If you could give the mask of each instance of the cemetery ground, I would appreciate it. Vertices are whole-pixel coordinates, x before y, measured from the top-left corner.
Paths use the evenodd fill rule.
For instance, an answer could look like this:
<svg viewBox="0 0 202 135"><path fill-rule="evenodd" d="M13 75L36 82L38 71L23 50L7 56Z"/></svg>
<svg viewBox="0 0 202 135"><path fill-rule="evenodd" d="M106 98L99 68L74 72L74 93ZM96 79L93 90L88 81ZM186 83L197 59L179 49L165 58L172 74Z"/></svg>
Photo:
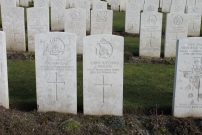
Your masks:
<svg viewBox="0 0 202 135"><path fill-rule="evenodd" d="M124 47L125 51L124 78L124 90L123 117L109 116L85 116L82 114L83 110L83 94L82 61L79 60L77 64L77 90L78 114L76 115L56 113L57 112L49 112L43 113L37 112L36 95L35 66L34 53L22 53L8 52L8 73L10 110L0 108L0 133L3 134L55 134L72 134L76 135L87 134L94 134L92 135L100 134L104 135L115 134L137 134L141 135L152 134L156 134L160 135L164 134L169 135L175 134L176 135L202 135L202 118L174 118L171 113L172 109L173 84L174 80L174 66L175 60L171 58L167 59L163 59L165 22L165 14L164 16L162 36L161 58L138 58L139 46L139 35L128 34L124 32L124 21L125 17L124 12L114 12L113 30L115 35L119 35L124 36L125 43Z"/></svg>

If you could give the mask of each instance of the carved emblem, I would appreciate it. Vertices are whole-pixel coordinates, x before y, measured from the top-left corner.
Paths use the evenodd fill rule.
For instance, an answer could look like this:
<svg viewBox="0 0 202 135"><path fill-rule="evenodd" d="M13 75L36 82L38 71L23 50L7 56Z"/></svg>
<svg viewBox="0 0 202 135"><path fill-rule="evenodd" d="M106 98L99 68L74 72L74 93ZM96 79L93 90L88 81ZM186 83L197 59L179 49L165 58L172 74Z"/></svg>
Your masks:
<svg viewBox="0 0 202 135"><path fill-rule="evenodd" d="M96 21L99 22L107 22L107 11L99 11L97 12Z"/></svg>
<svg viewBox="0 0 202 135"><path fill-rule="evenodd" d="M183 18L182 17L178 15L179 16L176 16L173 20L174 25L182 25L183 21Z"/></svg>
<svg viewBox="0 0 202 135"><path fill-rule="evenodd" d="M62 55L64 53L65 49L65 45L61 39L57 38L55 38L51 39L47 44L46 42L46 51L51 55Z"/></svg>
<svg viewBox="0 0 202 135"><path fill-rule="evenodd" d="M154 11L154 7L155 6L151 5L147 8L147 11L151 11L150 12Z"/></svg>
<svg viewBox="0 0 202 135"><path fill-rule="evenodd" d="M107 59L108 58L112 55L113 51L113 48L111 44L103 38L100 42L98 42L95 49L95 53L98 58L103 58Z"/></svg>
<svg viewBox="0 0 202 135"><path fill-rule="evenodd" d="M44 7L45 5L45 4L44 0L40 0L38 4L40 8L41 7Z"/></svg>
<svg viewBox="0 0 202 135"><path fill-rule="evenodd" d="M80 21L80 19L81 17L79 12L77 11L73 11L70 16L73 22L74 21Z"/></svg>
<svg viewBox="0 0 202 135"><path fill-rule="evenodd" d="M157 20L157 17L154 15L150 15L147 20L148 23L151 24L155 24Z"/></svg>
<svg viewBox="0 0 202 135"><path fill-rule="evenodd" d="M200 10L196 7L194 7L193 9L192 7L191 13L198 13L199 11Z"/></svg>
<svg viewBox="0 0 202 135"><path fill-rule="evenodd" d="M131 4L130 7L130 11L136 11L137 10L137 6L135 4Z"/></svg>
<svg viewBox="0 0 202 135"><path fill-rule="evenodd" d="M181 10L182 9L178 6L177 5L174 9L175 12L180 12Z"/></svg>

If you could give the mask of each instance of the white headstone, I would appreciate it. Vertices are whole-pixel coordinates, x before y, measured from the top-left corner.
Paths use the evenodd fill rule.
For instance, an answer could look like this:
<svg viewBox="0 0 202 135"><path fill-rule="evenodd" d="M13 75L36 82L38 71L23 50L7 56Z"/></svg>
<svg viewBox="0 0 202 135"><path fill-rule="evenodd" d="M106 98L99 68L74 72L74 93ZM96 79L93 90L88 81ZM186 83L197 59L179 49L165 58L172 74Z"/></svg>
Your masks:
<svg viewBox="0 0 202 135"><path fill-rule="evenodd" d="M201 86L202 78L201 72L202 62L202 38L196 37L192 37L194 38L187 38L179 39L177 43L177 54L176 59L174 88L173 95L173 115L176 117L202 117L202 84Z"/></svg>
<svg viewBox="0 0 202 135"><path fill-rule="evenodd" d="M66 0L66 7L67 9L70 8L70 0Z"/></svg>
<svg viewBox="0 0 202 135"><path fill-rule="evenodd" d="M64 15L66 7L66 1L62 0L51 0L51 30L54 31L59 31L64 30L64 19L65 21Z"/></svg>
<svg viewBox="0 0 202 135"><path fill-rule="evenodd" d="M77 8L70 8L72 9L67 9L65 12L65 32L73 33L77 35L77 54L83 54L83 37L87 36L86 35L86 11L85 9Z"/></svg>
<svg viewBox="0 0 202 135"><path fill-rule="evenodd" d="M16 0L1 0L1 5L2 9L4 7L16 7Z"/></svg>
<svg viewBox="0 0 202 135"><path fill-rule="evenodd" d="M18 6L19 8L20 4L20 0L16 0L16 6Z"/></svg>
<svg viewBox="0 0 202 135"><path fill-rule="evenodd" d="M35 0L34 3L34 7L37 7L35 8L40 7L47 7L48 9L49 5L49 0Z"/></svg>
<svg viewBox="0 0 202 135"><path fill-rule="evenodd" d="M123 59L124 45L124 41L123 37L111 35L107 35L98 35L88 36L84 38L83 66L83 91L84 115L116 115L121 116L123 113L123 66L124 62Z"/></svg>
<svg viewBox="0 0 202 135"><path fill-rule="evenodd" d="M93 1L93 8L91 9L96 10L103 9L107 9L107 2L99 1Z"/></svg>
<svg viewBox="0 0 202 135"><path fill-rule="evenodd" d="M113 11L111 10L91 10L91 35L98 34L112 34L112 27L113 15Z"/></svg>
<svg viewBox="0 0 202 135"><path fill-rule="evenodd" d="M187 10L188 18L189 16L188 23L188 36L198 37L200 36L201 24L201 7L199 6L188 6Z"/></svg>
<svg viewBox="0 0 202 135"><path fill-rule="evenodd" d="M119 11L120 1L121 0L111 0L111 10L115 11Z"/></svg>
<svg viewBox="0 0 202 135"><path fill-rule="evenodd" d="M145 5L144 0L129 0L129 2L133 2L140 5L141 12L142 10L143 12L144 3Z"/></svg>
<svg viewBox="0 0 202 135"><path fill-rule="evenodd" d="M6 45L6 38L5 33L1 31L0 34L0 106L2 106L8 109L9 109L9 103L8 88L8 77L7 73L8 75L7 68L7 60Z"/></svg>
<svg viewBox="0 0 202 135"><path fill-rule="evenodd" d="M23 6L27 6L25 7L29 6L28 0L20 0L20 5Z"/></svg>
<svg viewBox="0 0 202 135"><path fill-rule="evenodd" d="M74 6L77 8L81 8L86 10L86 31L90 32L90 18L91 20L90 15L90 2L89 1L85 2L80 2Z"/></svg>
<svg viewBox="0 0 202 135"><path fill-rule="evenodd" d="M169 13L170 12L171 0L163 0L162 3L162 12L165 13Z"/></svg>
<svg viewBox="0 0 202 135"><path fill-rule="evenodd" d="M126 16L125 23L125 32L136 34L139 34L140 20L140 5L133 2L129 2L126 6L126 14L125 18Z"/></svg>
<svg viewBox="0 0 202 135"><path fill-rule="evenodd" d="M169 13L168 15L167 13L166 23L165 40L164 53L164 57L175 57L176 55L176 43L177 39L182 38L186 38L188 33L188 15L184 14L177 14Z"/></svg>
<svg viewBox="0 0 202 135"><path fill-rule="evenodd" d="M154 12L158 12L158 5L156 4L144 4L144 7L143 12L150 12L148 13Z"/></svg>
<svg viewBox="0 0 202 135"><path fill-rule="evenodd" d="M150 12L144 12L142 13L141 14L141 18L140 35L140 40L139 55L145 57L160 57L161 47L161 40L162 22L162 13L154 12L148 13Z"/></svg>
<svg viewBox="0 0 202 135"><path fill-rule="evenodd" d="M35 50L36 72L36 79L37 99L38 111L42 112L51 111L66 113L70 113L77 114L77 82L76 51L76 35L64 32L53 32L51 33L41 33L36 35L35 40Z"/></svg>
<svg viewBox="0 0 202 135"><path fill-rule="evenodd" d="M3 30L6 34L6 42L7 50L12 51L26 51L25 38L25 31L24 14L24 8L20 7L4 7L6 8L2 8L2 24Z"/></svg>
<svg viewBox="0 0 202 135"><path fill-rule="evenodd" d="M28 8L27 11L27 22L28 38L28 51L30 52L34 52L35 50L35 41L34 39L36 34L42 33L49 32L49 8Z"/></svg>
<svg viewBox="0 0 202 135"><path fill-rule="evenodd" d="M170 13L184 13L185 11L184 6L182 5L171 5L170 9Z"/></svg>

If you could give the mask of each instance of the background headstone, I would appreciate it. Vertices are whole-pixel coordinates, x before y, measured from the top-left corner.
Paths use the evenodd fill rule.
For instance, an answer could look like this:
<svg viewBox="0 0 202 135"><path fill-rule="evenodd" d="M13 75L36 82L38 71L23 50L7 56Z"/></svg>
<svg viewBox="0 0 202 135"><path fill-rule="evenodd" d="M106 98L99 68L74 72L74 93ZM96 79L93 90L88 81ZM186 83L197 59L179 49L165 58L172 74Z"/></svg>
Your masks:
<svg viewBox="0 0 202 135"><path fill-rule="evenodd" d="M120 4L120 0L111 0L111 10L115 11L119 11Z"/></svg>
<svg viewBox="0 0 202 135"><path fill-rule="evenodd" d="M8 86L8 80L7 63L6 42L6 38L5 33L1 31L0 34L0 106L2 106L8 109L9 109L9 101Z"/></svg>
<svg viewBox="0 0 202 135"><path fill-rule="evenodd" d="M182 5L171 5L170 8L170 13L184 13L185 11L184 6Z"/></svg>
<svg viewBox="0 0 202 135"><path fill-rule="evenodd" d="M25 7L29 6L28 0L20 0L20 5L23 6L27 6Z"/></svg>
<svg viewBox="0 0 202 135"><path fill-rule="evenodd" d="M99 1L93 1L93 5L92 9L95 10L107 9L107 2Z"/></svg>
<svg viewBox="0 0 202 135"><path fill-rule="evenodd" d="M201 69L202 65L202 38L194 37L192 38L187 38L179 39L177 45L177 52L175 68L175 78L174 82L173 101L173 115L176 117L202 117L202 87L201 83L202 81Z"/></svg>
<svg viewBox="0 0 202 135"><path fill-rule="evenodd" d="M67 9L65 12L65 32L73 33L77 35L77 54L83 54L83 37L87 36L86 35L86 11L85 9L77 8L70 8L72 9Z"/></svg>
<svg viewBox="0 0 202 135"><path fill-rule="evenodd" d="M83 67L83 91L84 115L116 115L121 116L123 112L123 66L124 62L123 59L124 45L124 41L123 37L111 35L107 35L98 35L88 36L84 38Z"/></svg>
<svg viewBox="0 0 202 135"><path fill-rule="evenodd" d="M4 7L6 8L2 8L2 24L3 30L6 34L6 42L7 50L10 51L26 51L25 38L25 30L24 13L24 8L20 7Z"/></svg>
<svg viewBox="0 0 202 135"><path fill-rule="evenodd" d="M98 34L112 34L112 29L113 15L113 11L111 10L91 10L91 35Z"/></svg>
<svg viewBox="0 0 202 135"><path fill-rule="evenodd" d="M62 0L51 0L51 30L54 31L59 31L64 30L64 15L66 7L66 1Z"/></svg>
<svg viewBox="0 0 202 135"><path fill-rule="evenodd" d="M154 12L158 12L158 5L156 4L144 4L143 12L150 12L148 13Z"/></svg>
<svg viewBox="0 0 202 135"><path fill-rule="evenodd" d="M139 55L145 57L160 57L161 47L161 40L162 22L162 13L154 12L145 12L141 13L141 18L140 35L140 42L139 51Z"/></svg>
<svg viewBox="0 0 202 135"><path fill-rule="evenodd" d="M126 16L125 23L125 32L136 34L139 34L140 20L140 5L133 2L129 2L126 6L126 14L125 18Z"/></svg>
<svg viewBox="0 0 202 135"><path fill-rule="evenodd" d="M176 55L176 45L177 39L182 38L186 38L188 33L188 15L184 14L177 14L169 13L168 15L167 13L166 24L165 38L164 53L164 57L175 57Z"/></svg>
<svg viewBox="0 0 202 135"><path fill-rule="evenodd" d="M162 0L162 12L165 13L169 13L170 12L171 0Z"/></svg>
<svg viewBox="0 0 202 135"><path fill-rule="evenodd" d="M16 7L16 0L1 0L1 8L6 7Z"/></svg>
<svg viewBox="0 0 202 135"><path fill-rule="evenodd" d="M42 112L51 111L66 113L70 113L77 114L77 79L76 56L76 36L77 35L63 32L53 32L51 33L41 33L36 35L35 40L35 51L36 73L36 77L37 99L38 111Z"/></svg>
<svg viewBox="0 0 202 135"><path fill-rule="evenodd" d="M34 39L36 34L42 33L49 32L49 8L28 8L27 11L27 22L28 38L28 51L30 52L34 52L35 50L35 41Z"/></svg>

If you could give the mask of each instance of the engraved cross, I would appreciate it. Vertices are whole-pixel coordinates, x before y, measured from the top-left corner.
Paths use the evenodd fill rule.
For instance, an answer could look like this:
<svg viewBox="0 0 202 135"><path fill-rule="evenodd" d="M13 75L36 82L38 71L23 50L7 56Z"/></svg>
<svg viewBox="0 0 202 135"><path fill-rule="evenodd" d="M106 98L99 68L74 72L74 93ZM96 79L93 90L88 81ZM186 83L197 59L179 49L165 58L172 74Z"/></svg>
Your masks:
<svg viewBox="0 0 202 135"><path fill-rule="evenodd" d="M55 84L55 89L56 97L56 101L58 101L57 88L58 90L58 84L65 84L65 82L58 82L58 77L57 79L58 76L56 71L56 81L54 82L49 82L47 83L51 83Z"/></svg>
<svg viewBox="0 0 202 135"><path fill-rule="evenodd" d="M105 103L104 100L104 93L105 87L108 87L106 86L111 87L112 87L112 84L105 84L105 76L103 74L103 80L102 84L93 84L96 86L101 86L103 90L103 103Z"/></svg>
<svg viewBox="0 0 202 135"><path fill-rule="evenodd" d="M57 23L60 24L61 20L61 18L64 18L58 13L56 17L55 18L57 19Z"/></svg>
<svg viewBox="0 0 202 135"><path fill-rule="evenodd" d="M16 35L17 35L21 34L17 31L13 31L15 30L13 28L11 32L8 33L13 36L13 43L15 43L16 39Z"/></svg>
<svg viewBox="0 0 202 135"><path fill-rule="evenodd" d="M198 24L194 22L196 21L193 20L191 24L193 24L193 30L195 30L195 24Z"/></svg>
<svg viewBox="0 0 202 135"><path fill-rule="evenodd" d="M152 37L152 33L150 33L150 37L146 37L150 39L150 47L152 47L151 42L152 44L151 40L156 38L154 37Z"/></svg>

